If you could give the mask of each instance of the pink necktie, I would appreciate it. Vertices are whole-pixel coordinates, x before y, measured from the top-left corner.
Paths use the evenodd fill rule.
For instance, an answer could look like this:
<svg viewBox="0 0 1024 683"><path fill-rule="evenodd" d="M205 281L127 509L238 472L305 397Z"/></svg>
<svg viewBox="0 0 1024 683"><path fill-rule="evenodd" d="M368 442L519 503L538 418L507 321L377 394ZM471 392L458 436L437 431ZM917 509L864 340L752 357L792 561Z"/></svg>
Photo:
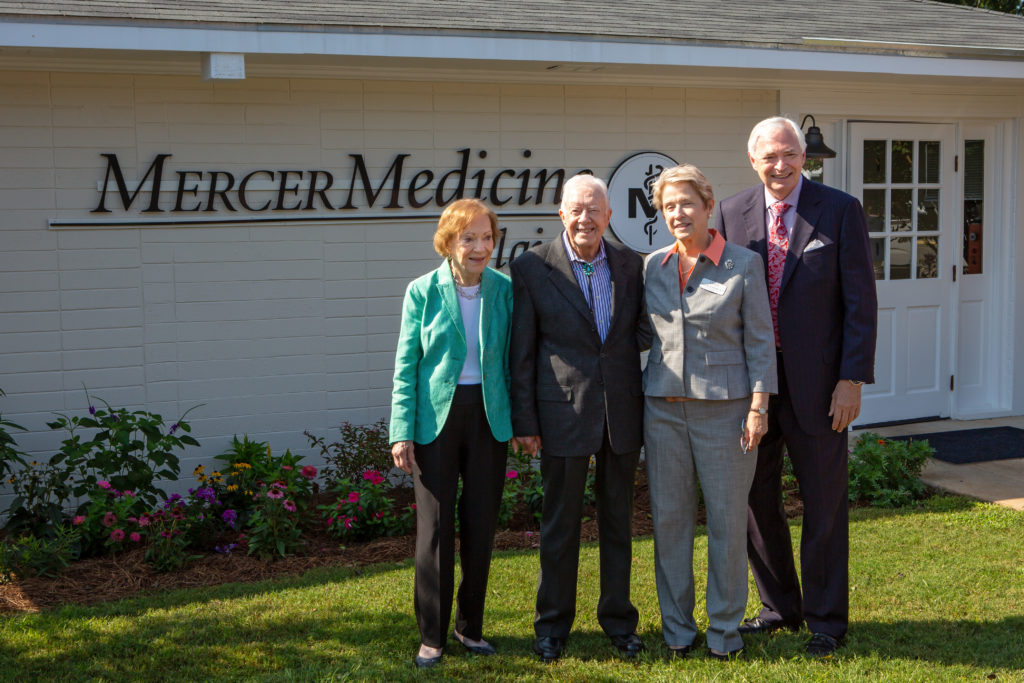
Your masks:
<svg viewBox="0 0 1024 683"><path fill-rule="evenodd" d="M781 282L784 270L789 241L786 229L782 216L791 206L783 202L774 202L769 209L771 219L768 232L768 259L769 293L771 313L775 337L776 346L781 348L778 323L778 306Z"/></svg>

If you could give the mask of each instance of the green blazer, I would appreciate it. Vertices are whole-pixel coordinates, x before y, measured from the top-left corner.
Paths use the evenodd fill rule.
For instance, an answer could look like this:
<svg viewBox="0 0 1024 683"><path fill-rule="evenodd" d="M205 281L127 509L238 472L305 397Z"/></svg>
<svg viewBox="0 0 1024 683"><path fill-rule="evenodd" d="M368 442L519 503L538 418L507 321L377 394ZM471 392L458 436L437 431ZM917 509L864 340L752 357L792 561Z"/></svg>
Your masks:
<svg viewBox="0 0 1024 683"><path fill-rule="evenodd" d="M454 281L446 260L439 268L413 281L405 293L394 375L390 429L390 443L407 440L426 445L436 439L445 423L467 353L463 322ZM482 273L480 325L480 362L485 413L494 438L499 441L506 441L513 436L509 396L510 379L508 353L512 306L512 289L509 277L489 267Z"/></svg>

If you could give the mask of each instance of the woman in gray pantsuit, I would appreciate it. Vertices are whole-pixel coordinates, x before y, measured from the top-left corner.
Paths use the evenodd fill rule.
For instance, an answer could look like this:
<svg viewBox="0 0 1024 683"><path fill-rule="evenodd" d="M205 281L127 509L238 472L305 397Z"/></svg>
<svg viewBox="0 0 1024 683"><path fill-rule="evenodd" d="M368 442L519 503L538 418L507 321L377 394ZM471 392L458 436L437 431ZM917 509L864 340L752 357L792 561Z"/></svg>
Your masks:
<svg viewBox="0 0 1024 683"><path fill-rule="evenodd" d="M676 239L674 244L648 255L645 262L645 300L654 338L643 379L645 398L644 435L654 525L657 586L664 638L673 656L686 657L698 634L694 616L693 548L698 478L704 495L708 531L707 640L708 656L724 660L741 652L744 643L736 628L745 613L747 594L746 521L747 500L756 462L756 446L767 430L768 395L777 391L775 346L762 258L753 252L729 243L707 225L714 206L713 190L704 175L692 164L665 169L654 186L653 200Z"/></svg>

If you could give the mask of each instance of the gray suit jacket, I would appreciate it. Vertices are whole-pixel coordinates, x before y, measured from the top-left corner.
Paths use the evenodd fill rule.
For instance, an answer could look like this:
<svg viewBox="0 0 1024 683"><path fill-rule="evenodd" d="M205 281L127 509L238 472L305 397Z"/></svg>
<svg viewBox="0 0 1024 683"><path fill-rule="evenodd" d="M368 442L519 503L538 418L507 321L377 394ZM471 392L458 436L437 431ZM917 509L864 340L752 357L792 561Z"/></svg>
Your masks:
<svg viewBox="0 0 1024 683"><path fill-rule="evenodd" d="M612 315L608 334L602 344L593 316L569 264L561 236L521 254L510 265L513 287L513 309L510 347L511 397L513 430L516 436L540 435L545 453L558 456L587 456L600 450L603 442L606 417L611 448L616 454L637 451L642 445L642 422L643 400L639 348L651 338L643 310L642 259L625 246L604 240L612 282Z"/></svg>
<svg viewBox="0 0 1024 683"><path fill-rule="evenodd" d="M777 393L776 354L764 269L760 257L752 251L727 243L717 266L705 255L700 256L688 280L685 294L680 296L677 255L673 254L663 266L662 261L671 246L647 255L644 269L646 306L653 333L652 347L644 374L644 393L649 396L667 396L719 400L743 398L754 392Z"/></svg>

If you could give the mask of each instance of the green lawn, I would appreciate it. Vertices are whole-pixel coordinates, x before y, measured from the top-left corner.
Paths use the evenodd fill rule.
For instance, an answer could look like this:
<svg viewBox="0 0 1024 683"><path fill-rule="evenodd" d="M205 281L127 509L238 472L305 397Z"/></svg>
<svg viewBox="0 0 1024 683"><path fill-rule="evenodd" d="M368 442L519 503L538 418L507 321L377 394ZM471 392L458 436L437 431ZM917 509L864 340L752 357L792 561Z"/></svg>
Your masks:
<svg viewBox="0 0 1024 683"><path fill-rule="evenodd" d="M729 663L707 661L701 647L685 662L666 661L654 584L653 541L648 537L635 541L633 595L642 615L639 630L651 651L635 663L619 661L596 623L597 547L586 545L582 555L578 618L564 658L552 666L541 665L530 652L537 557L529 552L500 553L493 562L485 633L499 649L498 657L469 657L454 642L439 669L419 673L410 663L418 642L412 610L412 569L410 564L378 566L362 570L317 570L290 580L172 592L90 607L69 607L37 614L0 617L0 680L291 680L522 679L586 681L647 680L842 681L1024 680L1024 513L946 496L909 511L857 509L851 516L851 626L847 644L833 660L815 661L802 652L808 633L750 637L742 659ZM704 567L698 568L698 596L703 594ZM704 537L699 537L699 557L705 551ZM707 624L699 604L697 621Z"/></svg>

